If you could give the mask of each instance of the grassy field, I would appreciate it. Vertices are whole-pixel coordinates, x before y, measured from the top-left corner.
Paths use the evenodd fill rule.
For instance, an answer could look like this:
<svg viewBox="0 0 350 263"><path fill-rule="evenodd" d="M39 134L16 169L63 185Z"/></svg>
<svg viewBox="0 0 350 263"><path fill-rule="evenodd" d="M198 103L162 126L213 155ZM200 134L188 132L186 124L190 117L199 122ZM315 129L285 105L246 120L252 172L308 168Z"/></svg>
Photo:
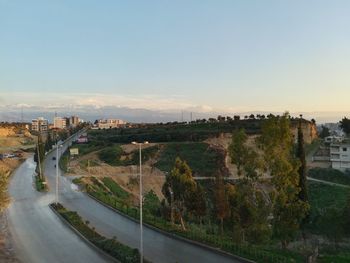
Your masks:
<svg viewBox="0 0 350 263"><path fill-rule="evenodd" d="M313 168L309 170L308 175L308 176L313 178L331 182L340 184L349 185L350 185L350 172L344 173L338 170L330 168Z"/></svg>
<svg viewBox="0 0 350 263"><path fill-rule="evenodd" d="M309 227L310 231L317 234L324 233L328 229L324 229L324 224L328 220L334 222L330 222L332 227L338 227L336 226L342 222L336 221L335 213L338 211L342 211L345 207L348 199L350 195L350 189L345 188L337 186L333 186L311 181L312 182L308 182L309 188L309 198L311 207L310 216L311 223Z"/></svg>
<svg viewBox="0 0 350 263"><path fill-rule="evenodd" d="M169 143L164 146L164 150L161 152L160 157L157 163L156 162L156 167L165 172L170 172L174 164L176 157L179 157L187 162L192 169L195 176L215 176L224 160L222 154L209 147L209 145L205 143Z"/></svg>

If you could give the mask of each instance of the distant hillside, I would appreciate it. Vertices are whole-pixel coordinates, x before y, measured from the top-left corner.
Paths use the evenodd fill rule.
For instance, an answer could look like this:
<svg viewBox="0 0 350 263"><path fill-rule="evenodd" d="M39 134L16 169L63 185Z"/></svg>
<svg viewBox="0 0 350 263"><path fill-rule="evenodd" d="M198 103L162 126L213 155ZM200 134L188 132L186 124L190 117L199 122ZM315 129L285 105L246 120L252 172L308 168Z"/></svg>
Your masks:
<svg viewBox="0 0 350 263"><path fill-rule="evenodd" d="M253 119L241 120L217 121L213 119L209 122L181 123L153 124L140 125L135 128L126 128L106 130L93 130L88 133L95 141L108 141L112 143L129 143L133 141L145 141L147 140L153 142L184 142L182 141L198 142L203 141L209 138L219 136L224 133L231 133L235 130L241 128L245 129L246 133L250 135L259 134L261 131L261 126L264 120ZM302 126L306 143L311 143L313 139L317 137L316 125L312 122L303 119ZM296 135L298 124L298 119L292 119L291 124L292 133Z"/></svg>

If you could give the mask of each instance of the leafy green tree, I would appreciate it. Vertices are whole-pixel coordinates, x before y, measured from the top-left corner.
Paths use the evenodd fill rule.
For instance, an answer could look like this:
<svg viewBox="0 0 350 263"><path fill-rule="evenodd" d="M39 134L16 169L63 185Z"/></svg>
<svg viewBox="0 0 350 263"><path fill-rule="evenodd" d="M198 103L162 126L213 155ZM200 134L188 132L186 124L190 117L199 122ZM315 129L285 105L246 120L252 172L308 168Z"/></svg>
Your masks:
<svg viewBox="0 0 350 263"><path fill-rule="evenodd" d="M264 171L264 164L258 153L251 147L246 144L247 136L243 130L235 132L232 137L232 141L229 147L229 152L233 163L237 165L239 173L242 177L235 188L235 190L230 192L229 197L230 201L231 215L234 225L234 236L237 241L244 241L248 240L255 243L263 242L267 240L270 235L270 230L268 218L271 212L271 203L264 193L263 190L258 187L258 181Z"/></svg>
<svg viewBox="0 0 350 263"><path fill-rule="evenodd" d="M231 215L234 225L234 239L239 242L243 242L247 241L258 244L267 242L271 235L271 230L268 218L271 212L271 204L263 190L253 186L251 181L241 180L235 185L234 190L229 191L229 196L231 211Z"/></svg>
<svg viewBox="0 0 350 263"><path fill-rule="evenodd" d="M166 177L165 183L162 188L162 191L168 202L175 211L180 219L180 222L183 230L186 230L184 219L184 215L186 211L188 204L192 201L191 198L197 187L192 175L192 171L185 161L183 161L179 158L176 158L174 167L170 173Z"/></svg>
<svg viewBox="0 0 350 263"><path fill-rule="evenodd" d="M196 185L196 190L192 192L190 198L187 199L187 203L186 205L188 210L192 213L197 217L200 224L201 226L202 224L202 218L206 215L207 211L207 207L206 203L205 194L204 188L199 184Z"/></svg>
<svg viewBox="0 0 350 263"><path fill-rule="evenodd" d="M307 203L309 202L307 186L307 179L306 177L307 173L307 169L305 152L304 139L301 124L301 122L299 122L298 130L297 145L297 150L296 155L300 162L300 166L298 170L299 176L299 186L300 190L299 195L300 200Z"/></svg>
<svg viewBox="0 0 350 263"><path fill-rule="evenodd" d="M287 247L289 242L294 239L296 234L300 229L300 224L307 212L309 207L307 203L299 199L299 176L298 172L300 164L293 155L293 148L294 144L290 126L290 117L288 112L281 116L271 116L263 125L262 130L262 134L259 140L260 145L264 151L264 158L268 169L272 177L272 183L274 187L271 195L273 202L273 229L275 237L279 239L283 248Z"/></svg>
<svg viewBox="0 0 350 263"><path fill-rule="evenodd" d="M41 136L38 137L38 142L36 147L34 156L34 160L37 164L38 166L39 164L42 165L43 163L43 162L45 155L45 145L42 140ZM40 174L41 168L40 166L38 173L39 171L39 177L42 177L42 174Z"/></svg>
<svg viewBox="0 0 350 263"><path fill-rule="evenodd" d="M229 206L229 202L228 197L226 193L225 185L221 174L217 174L216 179L214 193L214 197L215 213L220 222L220 231L222 235L224 231L224 220L229 217L230 213Z"/></svg>
<svg viewBox="0 0 350 263"><path fill-rule="evenodd" d="M340 126L344 132L348 135L350 134L350 119L349 119L346 117L344 117L340 122Z"/></svg>
<svg viewBox="0 0 350 263"><path fill-rule="evenodd" d="M54 143L52 139L51 133L49 131L45 145L45 151L47 151L51 150L52 146Z"/></svg>
<svg viewBox="0 0 350 263"><path fill-rule="evenodd" d="M238 175L242 175L242 166L244 165L246 156L248 155L248 150L245 144L248 138L244 130L245 129L241 129L233 132L232 136L232 140L230 144L228 149L229 153L229 155L231 158L231 162L237 166L238 171Z"/></svg>
<svg viewBox="0 0 350 263"><path fill-rule="evenodd" d="M145 194L144 199L144 209L154 216L159 215L160 208L161 204L159 199L158 197L153 190L150 190L149 192Z"/></svg>

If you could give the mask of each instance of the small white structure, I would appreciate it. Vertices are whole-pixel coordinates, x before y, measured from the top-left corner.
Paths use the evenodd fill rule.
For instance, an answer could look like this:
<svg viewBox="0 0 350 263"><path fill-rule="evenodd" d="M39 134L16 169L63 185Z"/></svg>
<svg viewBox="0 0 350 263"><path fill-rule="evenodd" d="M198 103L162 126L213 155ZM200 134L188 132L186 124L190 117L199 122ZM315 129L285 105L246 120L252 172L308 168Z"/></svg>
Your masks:
<svg viewBox="0 0 350 263"><path fill-rule="evenodd" d="M330 146L330 159L332 164L332 168L344 171L347 169L350 169L350 142L348 141L344 141L340 143L332 143Z"/></svg>

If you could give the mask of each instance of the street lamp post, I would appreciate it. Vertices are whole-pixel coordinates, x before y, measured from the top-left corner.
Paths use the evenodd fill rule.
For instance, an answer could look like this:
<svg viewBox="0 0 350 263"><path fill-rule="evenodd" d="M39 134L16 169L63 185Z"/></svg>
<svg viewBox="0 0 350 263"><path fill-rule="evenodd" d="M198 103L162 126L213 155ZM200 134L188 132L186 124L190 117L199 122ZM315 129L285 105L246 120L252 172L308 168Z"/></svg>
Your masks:
<svg viewBox="0 0 350 263"><path fill-rule="evenodd" d="M58 204L58 180L59 182L58 178L58 174L59 170L58 171L59 167L58 169L59 163L58 164L59 157L59 152L58 154L59 148L61 148L64 146L62 145L58 145L58 144L57 142L56 149L56 204Z"/></svg>
<svg viewBox="0 0 350 263"><path fill-rule="evenodd" d="M140 211L140 262L143 263L143 194L142 175L142 145L147 144L148 144L148 141L146 141L142 143L134 142L131 143L139 146L139 189Z"/></svg>

